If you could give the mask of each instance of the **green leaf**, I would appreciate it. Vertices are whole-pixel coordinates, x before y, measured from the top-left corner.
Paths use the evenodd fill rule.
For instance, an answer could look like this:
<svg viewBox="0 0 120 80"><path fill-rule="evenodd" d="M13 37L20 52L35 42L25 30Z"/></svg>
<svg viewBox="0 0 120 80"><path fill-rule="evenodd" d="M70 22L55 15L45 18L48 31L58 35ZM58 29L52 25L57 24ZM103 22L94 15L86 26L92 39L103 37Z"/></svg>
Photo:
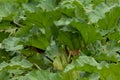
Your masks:
<svg viewBox="0 0 120 80"><path fill-rule="evenodd" d="M17 56L13 58L10 60L10 63L5 62L5 61L0 64L0 71L5 70L3 69L7 70L10 69L8 70L14 69L18 69L16 68L23 69L29 69L33 66L32 65L29 61L24 58L20 56Z"/></svg>
<svg viewBox="0 0 120 80"><path fill-rule="evenodd" d="M64 26L69 25L72 20L73 19L66 18L64 17L59 20L54 22L56 26Z"/></svg>
<svg viewBox="0 0 120 80"><path fill-rule="evenodd" d="M49 11L54 9L55 5L55 0L41 0L39 4L38 3L37 7L41 7L44 11Z"/></svg>
<svg viewBox="0 0 120 80"><path fill-rule="evenodd" d="M4 62L3 61L0 65L0 71L4 69L5 67L9 65L8 63Z"/></svg>
<svg viewBox="0 0 120 80"><path fill-rule="evenodd" d="M17 56L11 59L11 63L8 65L13 66L17 65L20 66L24 68L28 68L32 67L32 64L27 60L20 56Z"/></svg>
<svg viewBox="0 0 120 80"><path fill-rule="evenodd" d="M88 17L89 17L91 23L97 23L99 20L104 18L105 17L105 13L110 11L110 10L116 6L116 5L109 6L104 3L99 4L98 7L97 5L95 9L88 13Z"/></svg>
<svg viewBox="0 0 120 80"><path fill-rule="evenodd" d="M117 30L116 32L109 34L108 37L110 39L115 39L116 41L120 40L120 36L119 38L120 34Z"/></svg>
<svg viewBox="0 0 120 80"><path fill-rule="evenodd" d="M48 73L50 72L43 70L39 70L41 71L33 71L28 74L27 75L28 79L31 80L40 80L38 79L45 80L62 80L61 76L59 75L61 74L53 73Z"/></svg>
<svg viewBox="0 0 120 80"><path fill-rule="evenodd" d="M70 0L72 1L69 0L68 0L61 2L61 3L58 9L60 10L60 12L64 15L62 16L70 17L70 18L75 16L75 5L72 3L75 1Z"/></svg>
<svg viewBox="0 0 120 80"><path fill-rule="evenodd" d="M78 22L73 22L71 23L73 27L74 26L81 34L83 38L83 41L86 41L84 42L88 44L96 41L102 39L101 35L99 35L101 34L97 32L96 28L89 24L82 23Z"/></svg>
<svg viewBox="0 0 120 80"><path fill-rule="evenodd" d="M71 64L67 65L65 69L64 70L65 73L72 71L83 71L87 73L91 73L90 74L95 72L95 73L99 71L100 70L101 70L105 67L109 67L109 64L105 62L101 61L103 62L98 63L93 57L83 56L79 56L79 58L73 61Z"/></svg>
<svg viewBox="0 0 120 80"><path fill-rule="evenodd" d="M33 26L25 26L21 28L19 28L19 29L15 34L16 37L25 37L25 36L29 37L30 33L29 35L29 32L32 27Z"/></svg>
<svg viewBox="0 0 120 80"><path fill-rule="evenodd" d="M14 10L13 4L7 3L0 3L0 12L1 10L0 15L0 19L1 17L0 21L1 21L3 17L8 17Z"/></svg>
<svg viewBox="0 0 120 80"><path fill-rule="evenodd" d="M45 49L47 48L50 43L50 39L51 39L52 34L51 30L52 32L51 26L55 25L54 24L53 21L59 17L59 13L58 15L54 15L58 12L54 11L56 12L52 11L54 12L43 12L42 10L38 10L40 11L36 11L35 13L29 13L27 14L28 16L24 22L25 26L18 31L16 35L17 36L23 36L28 38L28 45L31 45L38 48ZM33 34L34 31L36 34ZM38 29L37 30L37 31L34 30ZM56 17L53 17L54 16ZM32 18L33 17L35 18Z"/></svg>
<svg viewBox="0 0 120 80"><path fill-rule="evenodd" d="M59 51L59 49L57 43L55 41L51 41L51 44L47 47L46 52L45 52L47 56L48 56L52 59L53 59L58 55Z"/></svg>
<svg viewBox="0 0 120 80"><path fill-rule="evenodd" d="M0 30L9 29L7 28L11 27L10 22L8 21L3 20L0 24Z"/></svg>
<svg viewBox="0 0 120 80"><path fill-rule="evenodd" d="M119 80L120 71L119 73L119 71L120 67L119 69L120 64L119 63L117 64L111 64L109 68L105 68L99 71L100 73L100 79L111 80ZM107 72L107 73L106 74L106 72Z"/></svg>
<svg viewBox="0 0 120 80"><path fill-rule="evenodd" d="M50 43L47 39L47 37L46 39L44 35L40 35L42 36L33 36L29 38L28 45L32 45L31 46L39 48L44 50L48 47Z"/></svg>
<svg viewBox="0 0 120 80"><path fill-rule="evenodd" d="M110 11L106 13L104 18L98 21L98 23L97 23L100 28L106 30L110 30L112 28L118 27L116 26L119 24L119 20L120 14L119 15L120 7L116 6L117 7L113 7Z"/></svg>
<svg viewBox="0 0 120 80"><path fill-rule="evenodd" d="M98 73L94 73L89 76L89 80L99 80L100 79L100 75Z"/></svg>
<svg viewBox="0 0 120 80"><path fill-rule="evenodd" d="M59 31L59 35L57 40L58 40L60 44L68 45L67 46L71 49L75 49L73 48L72 39L70 33L71 32L65 32L61 31L60 33Z"/></svg>
<svg viewBox="0 0 120 80"><path fill-rule="evenodd" d="M32 3L27 3L23 4L23 8L26 10L31 12L31 13L36 11L37 9L37 3L31 2Z"/></svg>
<svg viewBox="0 0 120 80"><path fill-rule="evenodd" d="M5 71L1 71L0 74L1 78L0 76L0 80L8 80L9 78L9 73Z"/></svg>
<svg viewBox="0 0 120 80"><path fill-rule="evenodd" d="M65 68L64 72L67 72L74 69L75 70L83 70L89 72L91 72L96 71L96 67L98 70L102 68L102 66L98 63L96 61L93 57L83 56L79 56L79 58L75 60L72 64L70 64Z"/></svg>
<svg viewBox="0 0 120 80"><path fill-rule="evenodd" d="M82 80L80 77L80 71L77 71L73 70L75 71L70 71L66 73L62 73L63 79L61 80ZM71 75L72 75L72 76L71 77Z"/></svg>
<svg viewBox="0 0 120 80"><path fill-rule="evenodd" d="M10 37L8 38L4 40L3 40L2 44L2 48L6 49L6 51L15 51L23 49L23 45L18 45L18 44L20 40L20 38L12 37Z"/></svg>
<svg viewBox="0 0 120 80"><path fill-rule="evenodd" d="M88 4L87 3L89 3L89 1L91 2L91 0L86 0L86 1L79 0L79 1L74 1L74 3L76 7L75 7L75 17L78 18L79 20L84 21L87 20L88 18L86 14L87 11L89 11L89 9L91 9L91 5ZM85 6L88 6L88 7ZM88 1L88 2L87 1ZM86 3L87 2L87 3ZM83 3L83 4L82 4ZM87 4L87 5L86 5ZM87 8L87 9L86 8ZM89 8L89 9L88 9Z"/></svg>

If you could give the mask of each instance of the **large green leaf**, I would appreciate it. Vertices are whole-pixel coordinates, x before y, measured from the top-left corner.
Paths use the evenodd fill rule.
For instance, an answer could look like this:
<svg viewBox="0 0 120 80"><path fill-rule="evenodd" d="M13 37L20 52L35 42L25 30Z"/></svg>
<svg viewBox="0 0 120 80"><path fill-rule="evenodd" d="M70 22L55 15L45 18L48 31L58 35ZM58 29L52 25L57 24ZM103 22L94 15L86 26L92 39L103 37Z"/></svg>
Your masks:
<svg viewBox="0 0 120 80"><path fill-rule="evenodd" d="M32 64L28 61L22 57L21 56L17 56L17 57L12 58L10 62L11 63L3 62L0 64L0 71L2 71L4 69L8 69L21 68L25 68L23 69L27 68L26 69L28 68L29 70L32 66Z"/></svg>
<svg viewBox="0 0 120 80"><path fill-rule="evenodd" d="M46 39L44 35L40 35L42 36L33 36L29 38L28 45L30 45L44 50L50 45L50 41L48 39L47 41L47 37Z"/></svg>
<svg viewBox="0 0 120 80"><path fill-rule="evenodd" d="M116 6L115 4L111 6L106 5L105 3L100 3L102 4L97 5L95 9L89 12L88 15L89 18L91 23L95 23L99 21L99 20L104 18L105 17L105 13L110 11L110 10Z"/></svg>
<svg viewBox="0 0 120 80"><path fill-rule="evenodd" d="M0 15L0 21L1 21L3 17L8 17L13 11L14 13L14 11L16 8L14 4L12 3L13 4L9 3L0 3L0 12L1 10Z"/></svg>
<svg viewBox="0 0 120 80"><path fill-rule="evenodd" d="M8 38L4 40L3 40L2 44L2 48L6 49L6 51L15 51L23 49L23 45L17 44L20 42L20 38L12 37L10 37Z"/></svg>
<svg viewBox="0 0 120 80"><path fill-rule="evenodd" d="M39 71L33 71L26 75L29 80L40 80L38 79L45 80L62 80L61 75L56 73L51 73L47 71L41 70Z"/></svg>
<svg viewBox="0 0 120 80"><path fill-rule="evenodd" d="M28 68L32 67L32 64L27 60L20 56L16 56L18 57L13 57L15 58L11 59L11 63L8 65L13 66L17 65L20 66L24 68Z"/></svg>
<svg viewBox="0 0 120 80"><path fill-rule="evenodd" d="M89 56L90 55L94 56L97 61L101 61L112 62L118 62L119 60L119 55L115 52L120 51L120 49L116 41L112 41L105 43L99 42L101 41L95 41L97 42L91 44L86 48L88 49L83 51L85 54Z"/></svg>
<svg viewBox="0 0 120 80"><path fill-rule="evenodd" d="M21 79L22 75L22 74L26 74L27 71L30 70L33 65L27 60L23 57L22 56L18 56L13 58L12 58L9 63L5 62L5 61L0 64L0 75L1 75L0 79L5 80L12 79L13 80L17 77Z"/></svg>
<svg viewBox="0 0 120 80"><path fill-rule="evenodd" d="M100 34L100 33L97 32L96 28L89 24L82 23L78 22L72 22L71 24L80 32L82 36L84 41L86 42L84 43L89 43L93 42L97 40L100 40L102 38Z"/></svg>
<svg viewBox="0 0 120 80"><path fill-rule="evenodd" d="M119 73L119 71L120 67L119 69L120 64L119 63L117 64L112 64L108 67L110 68L105 68L99 71L101 76L101 79L106 80L119 80L120 71Z"/></svg>
<svg viewBox="0 0 120 80"><path fill-rule="evenodd" d="M26 21L25 19L24 24L25 26L20 29L16 34L16 36L20 36L27 37L28 39L28 44L26 45L30 45L38 48L45 49L49 46L51 37L52 36L52 32L50 31L54 30L50 28L55 25L54 24L54 22L53 24L54 20L55 20L59 17L59 13L57 11L49 12L44 12L43 10L39 10L39 11L32 13L28 13L27 16ZM35 18L32 18L33 17Z"/></svg>
<svg viewBox="0 0 120 80"><path fill-rule="evenodd" d="M98 21L98 23L97 23L100 28L103 29L110 30L110 28L111 28L115 27L113 28L117 27L119 21L120 13L119 15L120 9L120 7L116 7L112 9L108 12L106 14L104 18Z"/></svg>
<svg viewBox="0 0 120 80"><path fill-rule="evenodd" d="M60 32L57 40L58 40L60 44L62 44L66 45L71 49L73 49L73 46L71 36L69 32Z"/></svg>
<svg viewBox="0 0 120 80"><path fill-rule="evenodd" d="M102 62L101 64L97 63L95 59L93 57L83 56L79 56L79 58L75 60L72 64L70 64L65 68L64 72L67 72L74 69L75 70L83 70L88 72L92 72L97 71L98 68L98 70L102 69L103 66L105 66L107 65L103 64L105 65L102 65Z"/></svg>

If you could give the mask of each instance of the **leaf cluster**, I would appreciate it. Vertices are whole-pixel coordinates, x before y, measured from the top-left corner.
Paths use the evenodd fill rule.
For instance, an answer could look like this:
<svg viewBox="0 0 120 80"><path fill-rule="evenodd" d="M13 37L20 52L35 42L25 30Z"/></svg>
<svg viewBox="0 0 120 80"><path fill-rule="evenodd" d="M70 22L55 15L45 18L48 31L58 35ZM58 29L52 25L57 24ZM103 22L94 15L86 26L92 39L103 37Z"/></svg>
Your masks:
<svg viewBox="0 0 120 80"><path fill-rule="evenodd" d="M0 80L119 80L120 60L120 4L120 0L0 0Z"/></svg>

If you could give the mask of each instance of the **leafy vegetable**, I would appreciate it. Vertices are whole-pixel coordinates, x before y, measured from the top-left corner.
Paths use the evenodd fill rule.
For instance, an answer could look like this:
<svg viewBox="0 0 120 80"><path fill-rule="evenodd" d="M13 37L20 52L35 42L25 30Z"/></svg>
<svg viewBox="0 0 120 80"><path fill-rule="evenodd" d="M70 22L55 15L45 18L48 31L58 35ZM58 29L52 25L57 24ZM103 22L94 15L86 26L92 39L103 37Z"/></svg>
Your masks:
<svg viewBox="0 0 120 80"><path fill-rule="evenodd" d="M119 80L120 52L120 13L119 15L120 9L120 0L0 0L0 80Z"/></svg>

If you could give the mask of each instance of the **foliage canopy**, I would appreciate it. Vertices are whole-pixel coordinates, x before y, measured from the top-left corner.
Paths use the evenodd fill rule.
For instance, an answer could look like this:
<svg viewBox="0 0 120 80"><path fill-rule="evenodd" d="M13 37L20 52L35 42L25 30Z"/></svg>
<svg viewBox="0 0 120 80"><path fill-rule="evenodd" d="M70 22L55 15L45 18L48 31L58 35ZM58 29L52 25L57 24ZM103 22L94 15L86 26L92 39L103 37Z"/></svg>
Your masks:
<svg viewBox="0 0 120 80"><path fill-rule="evenodd" d="M120 67L120 0L0 0L0 80L119 80L120 70L119 65Z"/></svg>

